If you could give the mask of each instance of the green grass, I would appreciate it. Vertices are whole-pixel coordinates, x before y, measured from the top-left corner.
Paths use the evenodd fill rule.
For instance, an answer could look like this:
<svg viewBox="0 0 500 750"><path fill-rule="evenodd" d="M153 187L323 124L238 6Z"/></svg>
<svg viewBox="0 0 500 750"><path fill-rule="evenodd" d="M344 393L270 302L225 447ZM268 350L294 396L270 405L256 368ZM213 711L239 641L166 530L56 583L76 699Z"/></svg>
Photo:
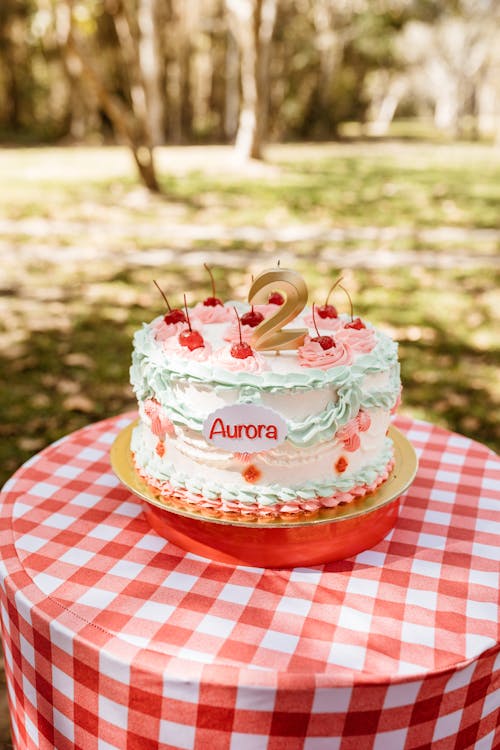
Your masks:
<svg viewBox="0 0 500 750"><path fill-rule="evenodd" d="M293 221L332 221L341 225L358 225L432 227L444 222L452 226L491 228L497 226L500 197L500 168L490 165L485 167L481 176L481 182L477 182L473 165L450 166L443 177L442 170L425 163L412 166L399 166L396 162L381 165L377 160L364 160L353 158L332 158L298 168L290 163L283 164L281 177L278 184L247 183L236 180L217 180L215 184L198 174L164 181L167 192L178 199L191 202L195 209L204 206L207 199L217 198L216 207L223 203L224 210L241 220L251 223L261 221L270 207L282 206L287 219Z"/></svg>
<svg viewBox="0 0 500 750"><path fill-rule="evenodd" d="M500 200L500 158L492 147L479 144L407 144L390 142L377 144L281 147L269 148L269 163L272 168L262 180L261 172L240 175L228 150L214 150L207 170L202 155L188 170L183 165L183 149L174 150L174 160L167 149L158 150L162 185L170 200L185 217L207 220L207 209L211 221L220 219L229 224L273 222L273 216L295 222L319 221L337 225L430 227L444 225L461 227L498 228L498 207ZM107 208L120 209L136 178L128 155L121 149L31 149L5 151L0 158L0 188L8 189L8 200L3 209L10 218L42 217L91 220L98 205L98 219ZM148 218L159 212L149 205L133 206L133 216Z"/></svg>

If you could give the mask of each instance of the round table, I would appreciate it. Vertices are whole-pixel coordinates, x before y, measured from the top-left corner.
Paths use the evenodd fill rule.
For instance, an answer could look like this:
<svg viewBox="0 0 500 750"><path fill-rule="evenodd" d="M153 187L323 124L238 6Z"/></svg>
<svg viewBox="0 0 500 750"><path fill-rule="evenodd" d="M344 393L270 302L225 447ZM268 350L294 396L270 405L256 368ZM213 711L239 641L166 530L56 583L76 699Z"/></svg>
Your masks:
<svg viewBox="0 0 500 750"><path fill-rule="evenodd" d="M191 750L454 750L499 748L500 663L499 638L500 460L483 445L423 422L400 418L394 422L418 450L420 463L416 480L404 496L395 529L375 547L347 560L309 568L282 570L226 565L187 553L156 534L146 523L140 500L118 481L110 469L109 450L117 434L136 416L129 414L91 425L58 441L27 462L5 485L1 515L0 611L14 745L19 750L152 750L157 748Z"/></svg>

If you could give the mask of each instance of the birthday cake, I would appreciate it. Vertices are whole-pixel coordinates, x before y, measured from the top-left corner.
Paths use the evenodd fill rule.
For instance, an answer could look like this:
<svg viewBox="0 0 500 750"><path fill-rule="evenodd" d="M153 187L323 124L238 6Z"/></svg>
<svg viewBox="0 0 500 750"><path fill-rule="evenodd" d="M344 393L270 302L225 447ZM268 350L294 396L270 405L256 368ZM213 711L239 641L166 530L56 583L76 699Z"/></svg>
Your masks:
<svg viewBox="0 0 500 750"><path fill-rule="evenodd" d="M139 407L139 420L132 433L131 449L136 470L152 492L167 504L210 516L225 515L245 519L270 519L306 516L356 500L376 490L388 478L393 466L393 442L387 434L391 415L399 404L401 386L396 344L388 335L353 314L338 313L332 304L305 306L307 291L300 275L277 268L260 275L252 285L248 303L223 302L214 295L191 307L170 310L139 329L134 336L131 380Z"/></svg>

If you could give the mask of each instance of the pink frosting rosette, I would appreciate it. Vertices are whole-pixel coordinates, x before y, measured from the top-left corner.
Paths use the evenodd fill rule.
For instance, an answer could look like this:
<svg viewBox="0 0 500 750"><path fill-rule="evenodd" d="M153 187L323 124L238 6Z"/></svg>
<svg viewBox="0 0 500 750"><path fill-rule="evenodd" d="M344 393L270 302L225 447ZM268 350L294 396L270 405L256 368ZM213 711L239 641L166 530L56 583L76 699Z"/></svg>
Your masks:
<svg viewBox="0 0 500 750"><path fill-rule="evenodd" d="M199 347L191 351L187 346L182 346L179 341L177 336L172 336L163 342L163 350L168 354L173 354L188 359L201 362L205 361L212 355L212 347L206 340L203 347ZM186 324L184 324L183 330L186 328Z"/></svg>
<svg viewBox="0 0 500 750"><path fill-rule="evenodd" d="M360 410L356 418L357 424L360 432L364 432L368 430L371 425L371 418L369 414L364 410Z"/></svg>
<svg viewBox="0 0 500 750"><path fill-rule="evenodd" d="M356 416L340 428L336 434L336 439L342 443L346 451L353 452L357 450L361 444L359 433L367 431L371 424L371 419L368 413L361 409Z"/></svg>
<svg viewBox="0 0 500 750"><path fill-rule="evenodd" d="M316 324L320 330L322 329L330 331L337 331L343 328L344 322L341 318L321 318L316 312ZM314 320L312 314L307 314L309 315L304 316L304 322L309 328L314 329Z"/></svg>
<svg viewBox="0 0 500 750"><path fill-rule="evenodd" d="M376 338L375 331L371 328L355 329L342 327L335 333L335 341L341 341L348 345L351 350L357 353L368 353L372 351L376 344Z"/></svg>
<svg viewBox="0 0 500 750"><path fill-rule="evenodd" d="M224 334L224 340L232 343L239 342L240 338L240 333L238 323L234 321L227 329ZM255 328L247 325L241 324L241 337L242 341L246 343L250 343Z"/></svg>
<svg viewBox="0 0 500 750"><path fill-rule="evenodd" d="M306 336L304 345L298 348L298 358L300 366L319 369L328 369L335 366L348 365L352 364L352 354L350 348L342 342L340 342L328 349L324 350L318 342L312 341L310 337Z"/></svg>
<svg viewBox="0 0 500 750"><path fill-rule="evenodd" d="M165 323L163 319L157 321L153 327L154 337L156 341L164 341L173 336L181 332L185 328L186 324L185 322L173 323L169 324Z"/></svg>
<svg viewBox="0 0 500 750"><path fill-rule="evenodd" d="M231 351L232 345L227 345L216 351L214 355L217 365L234 372L260 372L263 370L269 369L267 364L263 357L258 352L254 351L252 356L240 359L232 356Z"/></svg>
<svg viewBox="0 0 500 750"><path fill-rule="evenodd" d="M345 450L349 452L354 452L360 447L359 426L356 418L354 418L337 431L336 438L343 443Z"/></svg>
<svg viewBox="0 0 500 750"><path fill-rule="evenodd" d="M211 306L205 305L202 303L197 303L190 313L190 317L204 323L219 323L228 322L234 318L234 312L233 308L222 305Z"/></svg>
<svg viewBox="0 0 500 750"><path fill-rule="evenodd" d="M265 304L258 304L254 305L254 311L263 314L264 318L268 318L278 310L282 306L272 303Z"/></svg>
<svg viewBox="0 0 500 750"><path fill-rule="evenodd" d="M175 432L175 427L158 401L150 398L144 402L144 411L151 421L151 430L157 437L162 438L166 435L174 436Z"/></svg>

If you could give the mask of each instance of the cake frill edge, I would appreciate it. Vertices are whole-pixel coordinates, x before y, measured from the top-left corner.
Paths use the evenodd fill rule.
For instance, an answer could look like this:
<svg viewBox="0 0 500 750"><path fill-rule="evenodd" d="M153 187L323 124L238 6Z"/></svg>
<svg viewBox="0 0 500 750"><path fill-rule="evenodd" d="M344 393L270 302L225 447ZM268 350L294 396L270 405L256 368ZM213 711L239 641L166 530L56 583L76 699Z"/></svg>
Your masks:
<svg viewBox="0 0 500 750"><path fill-rule="evenodd" d="M360 500L377 491L388 478L394 467L395 460L393 454L382 472L369 484L355 486L347 492L338 492L329 497L319 497L307 500L299 497L295 502L289 500L269 506L259 506L258 502L249 504L237 500L225 501L221 498L209 498L193 493L186 489L173 487L169 481L157 479L150 476L138 465L132 451L132 458L136 472L157 501L165 503L166 508L171 507L201 516L249 521L268 521L305 518L312 518L322 510L331 510Z"/></svg>

